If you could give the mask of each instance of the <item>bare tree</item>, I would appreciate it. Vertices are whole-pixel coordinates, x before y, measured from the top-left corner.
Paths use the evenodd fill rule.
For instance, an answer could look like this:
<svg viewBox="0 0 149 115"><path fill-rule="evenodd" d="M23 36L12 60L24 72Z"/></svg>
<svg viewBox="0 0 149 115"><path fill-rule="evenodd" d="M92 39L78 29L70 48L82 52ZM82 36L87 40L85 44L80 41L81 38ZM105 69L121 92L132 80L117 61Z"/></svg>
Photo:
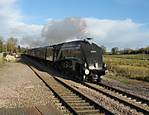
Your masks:
<svg viewBox="0 0 149 115"><path fill-rule="evenodd" d="M6 43L7 49L7 51L12 53L16 52L17 44L17 39L11 37L11 38L8 39Z"/></svg>

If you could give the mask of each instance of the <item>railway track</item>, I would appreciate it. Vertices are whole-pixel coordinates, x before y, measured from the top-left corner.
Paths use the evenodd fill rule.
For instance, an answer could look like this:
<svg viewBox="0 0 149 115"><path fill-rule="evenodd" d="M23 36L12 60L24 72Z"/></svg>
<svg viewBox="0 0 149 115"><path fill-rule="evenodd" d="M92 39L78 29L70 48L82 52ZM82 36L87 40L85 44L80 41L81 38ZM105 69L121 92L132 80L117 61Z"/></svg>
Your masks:
<svg viewBox="0 0 149 115"><path fill-rule="evenodd" d="M70 87L70 85L62 80L56 77L51 77L49 80L49 77L46 77L41 75L33 69L31 68L35 73L46 85L46 86L50 88L50 89L62 104L61 105L68 109L70 115L71 114L115 114L109 109L105 108L92 100L86 96L85 95L85 94L79 92L79 91L72 87ZM149 114L149 110L148 101L147 102L144 98L143 100L140 98L126 93L113 88L99 83L100 84L85 83L87 82L81 84L84 85L84 86L101 93L106 96L117 101L126 106L128 106L133 109L146 115L148 115Z"/></svg>
<svg viewBox="0 0 149 115"><path fill-rule="evenodd" d="M103 107L97 103L87 97L68 85L64 82L58 78L56 77L50 77L52 78L46 77L41 75L31 67L30 67L33 71L45 84L54 94L60 101L62 104L62 106L66 107L68 110L70 115L71 114L77 114L75 115L82 114L87 114L92 115L97 114L111 115L115 114L113 113L107 109ZM66 114L68 113L63 113Z"/></svg>
<svg viewBox="0 0 149 115"><path fill-rule="evenodd" d="M128 96L126 97L136 100L136 102L141 103L145 105L148 105L149 107L149 99L147 99L137 96L133 94L128 93L121 90L107 85L102 83L95 83L98 85L103 87L107 89L115 92L120 94L121 95L125 96L124 97Z"/></svg>
<svg viewBox="0 0 149 115"><path fill-rule="evenodd" d="M149 101L146 99L136 96L132 94L127 93L118 89L111 87L101 83L95 83L97 84L90 83L84 82L86 83L81 83L85 86L92 89L105 95L108 97L110 97L110 98L118 101L123 104L132 108L139 112L140 112L146 115L149 115Z"/></svg>

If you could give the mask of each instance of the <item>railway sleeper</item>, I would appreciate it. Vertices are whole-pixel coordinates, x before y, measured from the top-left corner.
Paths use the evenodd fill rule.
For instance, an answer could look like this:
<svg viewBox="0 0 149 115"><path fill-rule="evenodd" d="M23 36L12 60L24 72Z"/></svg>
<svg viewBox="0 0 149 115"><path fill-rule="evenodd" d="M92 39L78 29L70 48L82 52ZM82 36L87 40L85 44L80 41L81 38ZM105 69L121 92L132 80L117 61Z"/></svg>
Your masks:
<svg viewBox="0 0 149 115"><path fill-rule="evenodd" d="M87 101L84 100L66 100L67 103L83 103Z"/></svg>
<svg viewBox="0 0 149 115"><path fill-rule="evenodd" d="M67 93L68 95L69 93L74 93L71 91L67 89L67 90L66 89L65 90L64 89L60 89L58 90L58 89L55 89L55 90L57 90L57 92L61 94L61 93ZM53 88L54 89L54 88Z"/></svg>
<svg viewBox="0 0 149 115"><path fill-rule="evenodd" d="M77 106L72 106L75 110L79 110L88 109L92 109L92 110L96 108L93 106L85 106L75 105Z"/></svg>
<svg viewBox="0 0 149 115"><path fill-rule="evenodd" d="M74 92L69 91L65 91L62 89L61 88L62 91L60 91L56 89L53 89L60 94L70 94Z"/></svg>
<svg viewBox="0 0 149 115"><path fill-rule="evenodd" d="M69 103L69 105L73 106L71 107L75 106L79 106L77 105L82 106L87 106L91 105L87 102L83 103L81 102L77 102L79 103Z"/></svg>
<svg viewBox="0 0 149 115"><path fill-rule="evenodd" d="M77 95L73 95L70 93L63 93L65 92L61 93L57 92L59 95L63 97L64 95L64 97L67 96L75 96Z"/></svg>
<svg viewBox="0 0 149 115"><path fill-rule="evenodd" d="M80 99L63 99L67 102L72 101L80 101L84 102L84 100Z"/></svg>
<svg viewBox="0 0 149 115"><path fill-rule="evenodd" d="M77 97L80 98L78 96L74 95L60 95L64 98L73 98Z"/></svg>
<svg viewBox="0 0 149 115"><path fill-rule="evenodd" d="M60 87L60 85L56 86L51 87L54 88L61 90L60 91L63 89L64 90L69 90L67 89L63 86Z"/></svg>
<svg viewBox="0 0 149 115"><path fill-rule="evenodd" d="M62 94L69 94L73 92L67 91L59 91L56 89L54 89L57 93Z"/></svg>
<svg viewBox="0 0 149 115"><path fill-rule="evenodd" d="M59 91L61 92L57 91L57 93L61 95L61 94L65 94L70 95L68 94L72 94L74 93L67 91L69 92L65 92Z"/></svg>
<svg viewBox="0 0 149 115"><path fill-rule="evenodd" d="M74 98L70 97L63 97L64 100L83 100L81 98L77 97L72 97Z"/></svg>
<svg viewBox="0 0 149 115"><path fill-rule="evenodd" d="M77 113L80 114L97 114L98 113L99 115L100 111L97 109L93 110L89 109L85 110L77 110Z"/></svg>
<svg viewBox="0 0 149 115"><path fill-rule="evenodd" d="M66 94L62 94L60 95L64 97L67 96L76 96L76 94L68 94L70 95Z"/></svg>

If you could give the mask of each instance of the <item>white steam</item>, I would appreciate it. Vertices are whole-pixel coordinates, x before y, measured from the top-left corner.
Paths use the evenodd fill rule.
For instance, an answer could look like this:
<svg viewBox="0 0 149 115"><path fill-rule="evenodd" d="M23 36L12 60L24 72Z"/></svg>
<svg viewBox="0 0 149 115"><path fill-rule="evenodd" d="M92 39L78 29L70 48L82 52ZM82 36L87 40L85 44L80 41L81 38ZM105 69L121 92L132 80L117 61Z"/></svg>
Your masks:
<svg viewBox="0 0 149 115"><path fill-rule="evenodd" d="M44 38L44 43L48 43L47 45L59 43L70 40L74 39L78 39L86 37L87 35L86 29L87 27L85 20L84 20L80 18L67 18L63 20L50 20L48 24L44 26L42 33L42 35Z"/></svg>

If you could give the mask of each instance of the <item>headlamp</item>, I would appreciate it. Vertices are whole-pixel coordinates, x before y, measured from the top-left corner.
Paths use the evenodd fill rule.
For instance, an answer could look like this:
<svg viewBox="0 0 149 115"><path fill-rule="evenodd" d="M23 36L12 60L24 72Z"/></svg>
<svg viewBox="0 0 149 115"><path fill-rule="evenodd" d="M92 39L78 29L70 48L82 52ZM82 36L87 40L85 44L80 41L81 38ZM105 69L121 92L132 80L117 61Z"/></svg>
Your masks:
<svg viewBox="0 0 149 115"><path fill-rule="evenodd" d="M89 70L87 69L85 69L85 74L88 75L89 74Z"/></svg>

